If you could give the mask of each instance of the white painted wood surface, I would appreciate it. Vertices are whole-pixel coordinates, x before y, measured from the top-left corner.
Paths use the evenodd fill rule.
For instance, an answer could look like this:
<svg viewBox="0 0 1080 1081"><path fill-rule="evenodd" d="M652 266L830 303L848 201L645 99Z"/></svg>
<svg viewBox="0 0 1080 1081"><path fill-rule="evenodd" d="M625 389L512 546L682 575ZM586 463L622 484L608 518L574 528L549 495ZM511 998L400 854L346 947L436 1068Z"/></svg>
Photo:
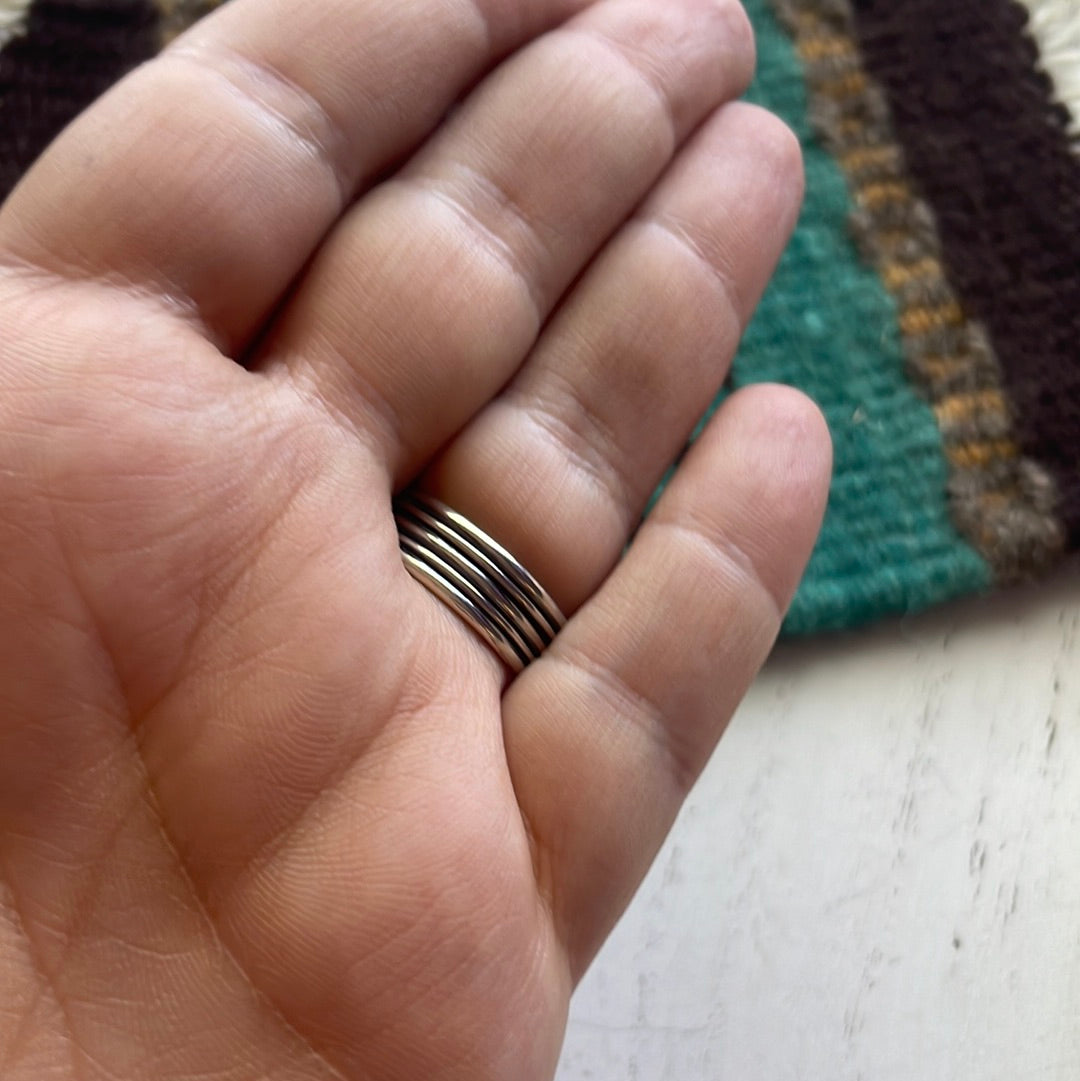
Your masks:
<svg viewBox="0 0 1080 1081"><path fill-rule="evenodd" d="M734 721L634 904L586 978L575 1001L558 1081L1077 1081L1080 1076L1080 572L1076 567L1041 587L960 605L861 634L780 647Z"/></svg>

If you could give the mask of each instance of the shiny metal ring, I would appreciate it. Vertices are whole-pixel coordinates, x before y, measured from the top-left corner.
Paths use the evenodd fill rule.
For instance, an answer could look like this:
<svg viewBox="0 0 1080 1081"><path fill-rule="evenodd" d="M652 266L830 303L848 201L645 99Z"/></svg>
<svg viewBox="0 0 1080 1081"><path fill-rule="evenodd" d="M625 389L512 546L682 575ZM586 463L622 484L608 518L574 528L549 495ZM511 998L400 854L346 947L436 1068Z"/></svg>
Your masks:
<svg viewBox="0 0 1080 1081"><path fill-rule="evenodd" d="M394 510L402 558L410 574L450 608L485 641L516 674L539 656L566 622L554 600L514 556L473 523L438 500L411 489L395 499Z"/></svg>

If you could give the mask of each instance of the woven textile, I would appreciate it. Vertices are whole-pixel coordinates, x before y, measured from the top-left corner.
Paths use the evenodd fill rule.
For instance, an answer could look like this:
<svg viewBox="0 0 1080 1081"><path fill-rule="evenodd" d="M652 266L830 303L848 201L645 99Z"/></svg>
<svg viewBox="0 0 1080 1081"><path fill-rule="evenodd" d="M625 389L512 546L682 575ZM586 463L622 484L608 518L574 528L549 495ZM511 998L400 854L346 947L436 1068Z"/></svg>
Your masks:
<svg viewBox="0 0 1080 1081"><path fill-rule="evenodd" d="M771 379L800 385L825 409L836 447L836 468L825 528L786 625L790 634L850 626L884 614L914 611L953 597L1038 575L1080 540L1080 0L745 0L759 38L759 74L749 96L784 116L803 142L808 184L803 218L734 364L732 386ZM0 199L59 129L119 77L213 7L216 0L0 0Z"/></svg>
<svg viewBox="0 0 1080 1081"><path fill-rule="evenodd" d="M749 0L762 58L753 97L782 114L801 135L807 165L808 197L800 228L735 365L736 384L772 377L797 382L823 404L838 452L826 528L787 625L790 632L847 626L881 614L913 611L964 593L1037 575L1080 541L1080 156L1075 138L1080 3L1071 0L827 0Z"/></svg>

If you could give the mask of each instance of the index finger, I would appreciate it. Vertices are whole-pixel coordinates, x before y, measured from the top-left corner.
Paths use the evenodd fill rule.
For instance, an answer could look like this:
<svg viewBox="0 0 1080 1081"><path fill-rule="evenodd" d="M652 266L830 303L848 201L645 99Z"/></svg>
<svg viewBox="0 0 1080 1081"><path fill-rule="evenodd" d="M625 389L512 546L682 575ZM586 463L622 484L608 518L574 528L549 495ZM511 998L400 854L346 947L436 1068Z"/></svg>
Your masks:
<svg viewBox="0 0 1080 1081"><path fill-rule="evenodd" d="M154 60L130 75L64 132L0 209L0 264L23 265L68 277L87 277L134 287L187 308L221 347L235 353L255 333L318 243L360 188L417 144L468 86L503 56L592 1L584 0L231 0Z"/></svg>

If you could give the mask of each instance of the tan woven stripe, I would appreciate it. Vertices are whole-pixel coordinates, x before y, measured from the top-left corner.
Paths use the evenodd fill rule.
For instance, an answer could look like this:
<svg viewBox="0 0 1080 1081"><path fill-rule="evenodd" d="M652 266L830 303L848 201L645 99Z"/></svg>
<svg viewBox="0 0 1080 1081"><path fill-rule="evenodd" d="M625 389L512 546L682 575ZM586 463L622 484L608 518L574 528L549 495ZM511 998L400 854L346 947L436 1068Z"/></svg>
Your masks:
<svg viewBox="0 0 1080 1081"><path fill-rule="evenodd" d="M166 44L219 5L224 0L154 0L162 16L161 30L162 36L162 45Z"/></svg>
<svg viewBox="0 0 1080 1081"><path fill-rule="evenodd" d="M938 423L949 468L950 507L957 530L987 559L1000 582L1025 577L1052 561L1064 548L1064 531L1056 513L1057 497L1053 480L1045 470L1023 456L1016 440L1000 367L980 326L968 318L945 273L938 234L929 208L918 198L904 164L903 153L892 132L885 96L865 68L859 52L849 0L771 0L779 17L790 31L805 69L812 118L822 141L846 174L854 206L853 222L858 243L896 303L901 336L911 378L930 403Z"/></svg>
<svg viewBox="0 0 1080 1081"><path fill-rule="evenodd" d="M7 42L25 30L27 16L32 0L0 0L0 48L7 44Z"/></svg>

